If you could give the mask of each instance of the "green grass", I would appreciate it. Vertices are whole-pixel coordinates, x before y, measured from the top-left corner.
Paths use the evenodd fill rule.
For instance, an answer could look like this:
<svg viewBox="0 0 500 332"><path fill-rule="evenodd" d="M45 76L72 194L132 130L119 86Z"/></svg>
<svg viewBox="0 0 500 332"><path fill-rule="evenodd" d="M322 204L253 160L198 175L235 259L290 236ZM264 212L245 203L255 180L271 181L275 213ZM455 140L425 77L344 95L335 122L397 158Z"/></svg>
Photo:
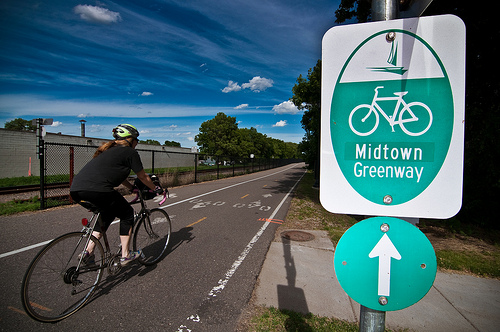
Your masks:
<svg viewBox="0 0 500 332"><path fill-rule="evenodd" d="M294 201L287 215L287 223L286 227L291 228L301 228L323 230L327 230L333 243L336 244L344 232L358 221L355 217L342 214L336 214L326 211L322 206L319 199L319 190L312 187L315 181L314 176L311 172L307 172L304 176L298 186L294 195Z"/></svg>
<svg viewBox="0 0 500 332"><path fill-rule="evenodd" d="M263 332L274 331L278 332L285 331L290 331L319 332L323 331L334 332L338 331L341 332L358 331L358 325L355 323L350 323L333 318L321 317L310 314L305 315L286 310L280 310L273 307L268 308L261 308L262 314L251 319L249 331L254 332Z"/></svg>
<svg viewBox="0 0 500 332"><path fill-rule="evenodd" d="M480 252L463 251L441 250L436 251L436 255L438 266L445 269L468 272L485 277L500 278L500 252L490 252L486 251Z"/></svg>
<svg viewBox="0 0 500 332"><path fill-rule="evenodd" d="M21 201L17 200L11 201L4 203L0 203L0 215L9 215L27 211L37 211L40 207L40 203L37 197L29 201Z"/></svg>
<svg viewBox="0 0 500 332"><path fill-rule="evenodd" d="M24 177L20 177L4 178L0 179L0 187L8 187L26 185L36 185L40 184L40 177L38 176L32 176L28 177L22 176Z"/></svg>

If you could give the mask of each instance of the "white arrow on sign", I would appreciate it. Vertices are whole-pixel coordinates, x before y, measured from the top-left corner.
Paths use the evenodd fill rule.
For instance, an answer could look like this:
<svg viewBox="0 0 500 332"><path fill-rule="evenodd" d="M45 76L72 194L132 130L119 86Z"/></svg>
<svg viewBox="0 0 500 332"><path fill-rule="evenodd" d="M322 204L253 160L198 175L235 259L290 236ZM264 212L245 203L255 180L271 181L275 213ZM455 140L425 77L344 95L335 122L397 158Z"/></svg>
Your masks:
<svg viewBox="0 0 500 332"><path fill-rule="evenodd" d="M379 257L378 285L378 295L385 296L390 296L390 284L391 262L391 258L396 258L394 259L400 260L402 257L386 233L382 237L369 254L369 258Z"/></svg>

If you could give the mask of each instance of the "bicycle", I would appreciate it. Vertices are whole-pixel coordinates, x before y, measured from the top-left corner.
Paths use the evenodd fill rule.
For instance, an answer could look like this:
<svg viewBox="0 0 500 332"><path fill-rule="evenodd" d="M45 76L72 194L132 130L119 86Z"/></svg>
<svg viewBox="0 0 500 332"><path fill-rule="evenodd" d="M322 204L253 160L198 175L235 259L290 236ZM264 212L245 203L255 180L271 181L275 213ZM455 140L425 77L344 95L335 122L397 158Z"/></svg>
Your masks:
<svg viewBox="0 0 500 332"><path fill-rule="evenodd" d="M394 92L395 97L378 97L378 89L385 88L382 86L378 86L373 90L375 91L373 99L371 104L362 104L355 107L351 112L349 116L349 126L354 133L359 136L367 136L372 134L377 128L379 124L379 112L388 122L392 128L392 132L395 132L394 127L396 124L400 126L403 131L408 135L413 136L419 136L428 131L431 126L433 119L432 112L428 106L421 102L414 102L406 103L403 98L409 91ZM416 132L405 127L405 124L419 121L419 117L414 114L418 111L420 118L424 118L428 117L429 122L425 128ZM364 124L373 113L375 118L369 121L374 121L373 129L365 130L361 129L357 130L353 123L353 117L359 122L358 118L362 116L361 121ZM379 106L378 101L397 101L394 111L392 115L387 115L381 107ZM396 119L401 104L403 106L399 114L398 121ZM357 112L357 117L353 116ZM359 112L357 111L364 110L364 112ZM365 116L363 113L367 112Z"/></svg>
<svg viewBox="0 0 500 332"><path fill-rule="evenodd" d="M93 212L91 219L82 218L83 229L79 232L73 232L62 235L53 240L48 244L34 257L25 274L22 284L22 303L27 314L34 319L43 322L57 322L73 314L85 305L90 299L102 277L104 268L111 275L116 275L122 268L120 262L121 248L112 254L105 231L101 233L105 248L98 239L92 235L95 226L100 220L100 211L95 205L89 202L79 202L82 206ZM132 232L133 236L133 250L142 249L142 254L137 260L144 265L152 265L158 262L165 254L171 233L171 222L167 213L162 209L158 208L148 209L144 198L147 193L138 189L136 198L129 203L141 203L141 209L135 216ZM92 241L94 245L94 259L90 262L86 260L85 250ZM165 190L160 205L167 199L168 190Z"/></svg>

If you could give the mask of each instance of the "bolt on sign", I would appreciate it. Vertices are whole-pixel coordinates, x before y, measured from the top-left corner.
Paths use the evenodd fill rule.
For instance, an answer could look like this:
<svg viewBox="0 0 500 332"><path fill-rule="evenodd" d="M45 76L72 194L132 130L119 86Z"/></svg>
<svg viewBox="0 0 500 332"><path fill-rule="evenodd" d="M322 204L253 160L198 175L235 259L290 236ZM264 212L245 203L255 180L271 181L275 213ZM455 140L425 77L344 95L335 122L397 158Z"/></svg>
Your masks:
<svg viewBox="0 0 500 332"><path fill-rule="evenodd" d="M458 17L451 15L437 16L339 26L330 29L323 38L320 196L323 207L332 212L392 216L448 218L460 211L462 198L463 155L465 88L465 25Z"/></svg>

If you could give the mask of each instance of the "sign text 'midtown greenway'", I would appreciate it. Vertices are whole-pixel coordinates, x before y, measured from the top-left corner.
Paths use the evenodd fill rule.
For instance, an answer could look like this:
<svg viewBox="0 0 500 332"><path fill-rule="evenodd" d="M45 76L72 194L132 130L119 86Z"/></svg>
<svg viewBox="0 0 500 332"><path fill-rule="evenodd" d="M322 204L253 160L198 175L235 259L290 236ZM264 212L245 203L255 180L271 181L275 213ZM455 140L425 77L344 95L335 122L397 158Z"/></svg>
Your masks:
<svg viewBox="0 0 500 332"><path fill-rule="evenodd" d="M432 162L434 157L434 144L430 143L410 144L402 142L398 143L358 143L350 142L346 144L346 150L345 160L356 160L353 169L353 173L355 177L388 178L401 179L405 178L410 179L415 179L416 183L420 182L425 167L414 163L423 162ZM370 161L387 161L388 163L384 165L373 165ZM407 165L401 163L398 165L390 164L391 161L407 161Z"/></svg>

